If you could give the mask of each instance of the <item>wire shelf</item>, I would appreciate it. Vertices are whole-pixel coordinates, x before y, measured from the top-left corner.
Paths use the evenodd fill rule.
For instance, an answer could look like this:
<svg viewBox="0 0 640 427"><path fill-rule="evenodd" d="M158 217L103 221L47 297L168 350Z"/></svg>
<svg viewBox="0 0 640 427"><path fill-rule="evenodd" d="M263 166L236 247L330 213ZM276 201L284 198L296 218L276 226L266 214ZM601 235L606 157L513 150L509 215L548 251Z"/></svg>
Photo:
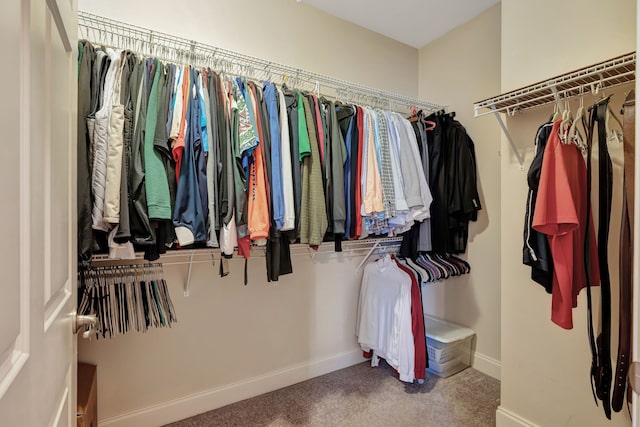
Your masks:
<svg viewBox="0 0 640 427"><path fill-rule="evenodd" d="M445 106L335 78L247 55L229 50L160 32L85 12L79 10L78 15L79 36L99 45L128 49L143 56L152 56L168 62L199 67L209 67L217 71L254 80L268 80L274 83L285 83L295 88L315 92L334 99L393 110L406 112L416 108L431 112L447 108Z"/></svg>
<svg viewBox="0 0 640 427"><path fill-rule="evenodd" d="M474 116L478 117L498 112L505 112L511 116L517 112L544 105L554 102L558 97L567 98L580 95L587 92L596 93L602 89L616 86L635 81L636 55L634 51L606 61L564 74L512 91L474 103Z"/></svg>
<svg viewBox="0 0 640 427"><path fill-rule="evenodd" d="M363 256L377 243L382 249L395 249L402 243L402 237L382 237L357 240L342 241L342 252L335 252L334 242L324 242L315 250L304 244L291 244L290 249L291 256L307 256L313 259L319 256L335 255L344 257ZM181 249L169 250L153 263L161 263L165 265L183 265L205 263L210 263L221 258L221 252L219 248L200 248L196 249ZM144 257L144 253L137 251L135 259L112 259L106 254L95 254L92 258L91 266L118 265L132 265L149 263ZM265 247L251 246L250 258L265 258ZM243 260L244 258L235 251L232 259Z"/></svg>

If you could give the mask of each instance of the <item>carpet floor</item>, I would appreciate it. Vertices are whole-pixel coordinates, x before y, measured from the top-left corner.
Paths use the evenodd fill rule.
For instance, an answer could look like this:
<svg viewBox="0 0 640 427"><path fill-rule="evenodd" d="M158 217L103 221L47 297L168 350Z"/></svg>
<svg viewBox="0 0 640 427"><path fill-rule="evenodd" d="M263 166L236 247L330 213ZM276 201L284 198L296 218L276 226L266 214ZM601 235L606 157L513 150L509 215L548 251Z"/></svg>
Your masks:
<svg viewBox="0 0 640 427"><path fill-rule="evenodd" d="M474 369L470 368L448 378L440 378L429 373L424 384L407 384L400 382L387 365L382 362L378 368L371 368L368 361L360 364L192 417L169 425L168 427L234 426L243 427L265 426L274 427L304 426L331 427L387 427L391 426L452 427L482 427L495 426L495 413L499 404L500 382Z"/></svg>

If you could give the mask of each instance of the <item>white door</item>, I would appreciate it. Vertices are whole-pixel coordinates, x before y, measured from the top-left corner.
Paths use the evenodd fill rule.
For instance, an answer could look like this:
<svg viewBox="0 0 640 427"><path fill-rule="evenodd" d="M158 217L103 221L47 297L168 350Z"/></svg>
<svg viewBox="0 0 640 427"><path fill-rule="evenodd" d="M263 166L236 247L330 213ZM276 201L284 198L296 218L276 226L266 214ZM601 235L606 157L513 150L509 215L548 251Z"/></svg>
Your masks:
<svg viewBox="0 0 640 427"><path fill-rule="evenodd" d="M76 424L76 343L71 326L76 304L76 253L75 173L77 46L76 0L3 0L0 4L0 32L2 64L0 68L0 216L0 278L0 426L71 426Z"/></svg>
<svg viewBox="0 0 640 427"><path fill-rule="evenodd" d="M636 137L635 146L635 178L634 186L635 190L634 211L634 218L630 219L634 222L634 236L633 293L633 329L635 332L632 349L633 364L637 366L640 361L640 255L640 199L638 191L640 188L640 146L637 141L637 136L640 135L640 107L640 92L636 86L636 102L635 133ZM640 390L637 385L633 391L633 399L631 415L633 427L640 427L640 402L639 400ZM636 25L637 29L636 36L636 70L637 68L638 55L640 52L640 9L636 3ZM636 79L639 78L636 71ZM631 379L634 383L638 382Z"/></svg>

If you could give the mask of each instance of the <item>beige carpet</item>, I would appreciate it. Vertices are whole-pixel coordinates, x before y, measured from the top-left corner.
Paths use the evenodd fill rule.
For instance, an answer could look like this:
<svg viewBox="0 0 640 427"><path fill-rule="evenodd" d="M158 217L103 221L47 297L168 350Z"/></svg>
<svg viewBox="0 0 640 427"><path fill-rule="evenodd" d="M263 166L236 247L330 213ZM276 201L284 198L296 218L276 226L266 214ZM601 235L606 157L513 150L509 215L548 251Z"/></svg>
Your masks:
<svg viewBox="0 0 640 427"><path fill-rule="evenodd" d="M229 405L170 425L174 427L231 426L245 427L264 426L373 427L406 426L460 427L495 426L495 412L499 403L500 382L471 368L445 379L429 374L423 385L401 383L385 363L374 369L366 362L282 389Z"/></svg>

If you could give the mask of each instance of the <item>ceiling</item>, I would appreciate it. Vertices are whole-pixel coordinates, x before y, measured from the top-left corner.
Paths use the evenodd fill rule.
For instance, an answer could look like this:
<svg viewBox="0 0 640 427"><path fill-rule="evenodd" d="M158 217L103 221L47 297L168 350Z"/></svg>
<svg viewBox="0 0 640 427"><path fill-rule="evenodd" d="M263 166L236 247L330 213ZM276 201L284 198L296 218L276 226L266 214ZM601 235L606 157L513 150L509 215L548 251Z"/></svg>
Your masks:
<svg viewBox="0 0 640 427"><path fill-rule="evenodd" d="M351 0L297 0L298 2L306 4L332 15L386 36L416 48L420 48L443 35L452 29L466 22L501 0L395 0L391 1Z"/></svg>

